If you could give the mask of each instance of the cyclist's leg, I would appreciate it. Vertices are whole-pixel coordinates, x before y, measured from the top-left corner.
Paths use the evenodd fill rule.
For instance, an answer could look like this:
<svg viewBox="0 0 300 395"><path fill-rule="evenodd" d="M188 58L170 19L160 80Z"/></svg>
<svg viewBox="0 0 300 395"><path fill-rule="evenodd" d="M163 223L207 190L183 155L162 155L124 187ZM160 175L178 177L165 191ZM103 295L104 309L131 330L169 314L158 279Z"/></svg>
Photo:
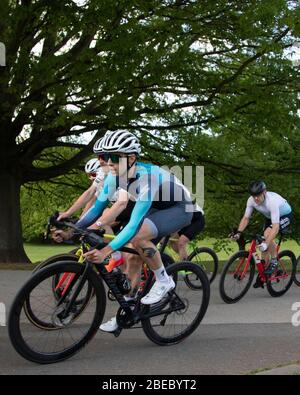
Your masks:
<svg viewBox="0 0 300 395"><path fill-rule="evenodd" d="M150 268L155 274L156 278L156 282L148 294L142 299L142 303L147 304L153 304L159 302L175 285L173 281L168 275L165 269L159 252L155 245L163 237L175 232L191 223L193 214L190 212L186 212L186 206L187 202L182 202L170 208L152 213L146 218L139 232L132 241L133 244Z"/></svg>
<svg viewBox="0 0 300 395"><path fill-rule="evenodd" d="M270 241L266 254L268 254L272 257L270 258L276 258L277 256L277 247L274 239ZM270 234L272 230L271 227L269 227L265 230L264 235L265 238L269 237ZM264 254L263 252L262 257Z"/></svg>
<svg viewBox="0 0 300 395"><path fill-rule="evenodd" d="M190 241L190 239L183 234L181 234L178 240L178 251L181 262L187 260L189 254L188 251L188 245Z"/></svg>
<svg viewBox="0 0 300 395"><path fill-rule="evenodd" d="M175 233L171 235L171 237L173 240L169 240L168 244L173 250L175 252L178 254L179 254L179 250L178 246L179 234L177 233ZM175 238L177 240L174 240Z"/></svg>
<svg viewBox="0 0 300 395"><path fill-rule="evenodd" d="M193 219L191 224L178 232L180 237L178 243L180 259L182 260L186 260L189 254L188 251L188 246L189 242L195 239L203 230L205 226L205 222L204 215L200 212L195 212L193 216Z"/></svg>
<svg viewBox="0 0 300 395"><path fill-rule="evenodd" d="M272 226L271 220L267 219L265 222L263 230L264 234L265 239L266 238L271 230ZM267 251L263 252L262 252L261 256L264 261L268 264L270 260L270 255L269 248Z"/></svg>
<svg viewBox="0 0 300 395"><path fill-rule="evenodd" d="M126 268L125 273L129 279L131 283L131 287L133 291L135 289L139 286L140 280L141 269L142 267L143 261L141 257L137 255L125 253L124 254L126 262ZM133 248L135 247L131 244L127 244L129 248Z"/></svg>

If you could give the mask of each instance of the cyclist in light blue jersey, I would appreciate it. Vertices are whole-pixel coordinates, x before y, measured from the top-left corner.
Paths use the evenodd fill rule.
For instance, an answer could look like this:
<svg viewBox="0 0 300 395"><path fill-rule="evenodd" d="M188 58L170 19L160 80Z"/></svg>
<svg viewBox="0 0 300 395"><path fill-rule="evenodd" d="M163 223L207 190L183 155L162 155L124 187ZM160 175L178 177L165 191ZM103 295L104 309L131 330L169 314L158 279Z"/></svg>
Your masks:
<svg viewBox="0 0 300 395"><path fill-rule="evenodd" d="M173 279L169 277L162 262L161 257L156 245L163 237L178 231L190 224L193 216L193 201L176 177L158 166L137 162L137 158L141 151L139 141L132 133L121 131L116 132L108 132L105 137L102 148L107 155L106 159L110 167L110 173L105 180L104 187L95 204L77 224L80 228L87 228L100 216L114 194L120 188L126 190L134 204L130 218L127 224L118 235L108 246L101 250L93 250L86 253L86 257L93 263L101 263L114 251L118 250L130 241L150 268L155 273L156 281L150 292L140 301L146 305L155 304L162 300L167 293L175 287ZM117 329L117 323L115 318L99 328L108 332L112 332Z"/></svg>
<svg viewBox="0 0 300 395"><path fill-rule="evenodd" d="M248 200L246 210L244 216L241 221L237 233L232 237L236 240L240 237L241 233L245 230L248 225L249 221L254 209L258 211L266 217L266 220L264 228L264 233L265 241L260 246L260 248L263 253L263 258L268 259L268 255L270 254L271 258L270 264L264 273L268 275L273 274L276 269L278 264L277 257L277 250L275 241L274 241L279 232L287 228L291 224L292 209L287 201L277 193L267 191L266 184L262 181L253 181L249 187L249 192L251 196Z"/></svg>

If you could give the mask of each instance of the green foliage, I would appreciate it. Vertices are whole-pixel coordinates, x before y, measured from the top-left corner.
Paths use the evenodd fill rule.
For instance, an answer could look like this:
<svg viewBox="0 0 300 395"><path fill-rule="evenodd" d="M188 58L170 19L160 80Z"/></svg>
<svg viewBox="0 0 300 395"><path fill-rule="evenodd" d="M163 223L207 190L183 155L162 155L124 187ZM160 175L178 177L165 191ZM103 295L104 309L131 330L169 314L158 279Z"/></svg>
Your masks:
<svg viewBox="0 0 300 395"><path fill-rule="evenodd" d="M1 171L9 173L25 186L22 192L22 214L26 240L41 231L39 225L53 208L66 207L78 194L79 176L71 173L91 154L93 143L108 130L125 129L135 131L141 138L144 150L143 159L161 164L205 165L205 207L207 218L207 234L219 237L227 233L238 221L243 212L247 195L247 184L254 178L265 178L270 189L280 193L289 200L295 209L296 229L300 236L298 192L299 184L299 67L294 67L287 54L295 40L299 40L299 2L282 0L230 1L148 0L86 0L83 5L71 0L32 1L2 1L1 6L7 12L0 12L0 38L6 44L8 67L0 70L0 116L1 134L0 157ZM87 145L81 135L86 132L93 132L93 137ZM66 183L66 177L75 187L58 186L47 181ZM68 153L60 150L69 147Z"/></svg>

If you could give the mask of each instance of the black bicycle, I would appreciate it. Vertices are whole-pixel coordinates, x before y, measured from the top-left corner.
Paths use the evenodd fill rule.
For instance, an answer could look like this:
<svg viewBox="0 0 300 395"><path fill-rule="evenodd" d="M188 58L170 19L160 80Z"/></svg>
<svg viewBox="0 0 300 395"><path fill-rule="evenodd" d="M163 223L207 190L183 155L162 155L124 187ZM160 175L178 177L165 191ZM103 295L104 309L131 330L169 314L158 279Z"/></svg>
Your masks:
<svg viewBox="0 0 300 395"><path fill-rule="evenodd" d="M139 322L147 337L153 342L159 345L170 345L179 343L193 333L201 322L207 310L210 296L210 286L207 276L200 267L190 262L182 262L171 265L167 269L168 274L173 277L176 287L160 302L154 305L146 306L141 303L141 299L149 292L154 282L154 274L149 270L149 276L140 288L133 303L126 301L124 297L129 291L127 278L119 269L108 273L105 267L105 261L101 264L93 264L87 261L80 263L66 260L52 264L36 272L25 284L18 293L11 307L8 322L8 327L10 339L17 352L26 359L33 362L44 364L55 363L69 358L82 349L96 334L105 314L106 304L106 295L103 281L112 292L120 306L117 315L118 330L114 334L117 338L124 329L136 328ZM101 236L93 231L79 229L74 224L62 221L57 222L56 218L52 218L51 223L57 227L66 226L73 228L76 234L80 235L83 245L88 245L92 248L102 249L106 245ZM198 280L200 287L192 289L186 286L185 277L187 273L193 273ZM124 247L122 251L134 254L138 254L135 250ZM55 281L55 292L53 292L53 281ZM43 323L42 327L39 322Z"/></svg>
<svg viewBox="0 0 300 395"><path fill-rule="evenodd" d="M214 281L217 275L218 271L218 257L216 253L211 249L207 247L196 247L193 251L188 257L187 260L196 264L205 272L209 280L210 284ZM174 263L173 257L165 253L166 248L170 240L171 236L167 236L163 241L160 247L160 251L162 258L163 263L166 267L170 264ZM191 288L196 288L200 286L196 277L195 278L193 273L192 273L186 275L185 280L187 285Z"/></svg>
<svg viewBox="0 0 300 395"><path fill-rule="evenodd" d="M82 259L83 251L90 249L90 246L81 239L80 245L76 248L67 253L62 253L52 256L41 262L33 269L33 274L42 269L54 263L65 261L80 262ZM175 263L174 259L169 255L165 253L161 249L161 256L163 263L166 269L170 265ZM112 239L116 236L109 234L105 234L105 231L101 229L102 230L93 231L105 239ZM48 222L44 235L44 239L48 241L51 231L52 225ZM117 301L113 294L111 290L107 290L107 296L110 301ZM144 273L148 265L144 264L141 271L141 276L144 278L146 274ZM64 221L68 223L71 221L74 224L76 224L77 220L68 218ZM58 279L56 275L56 281L53 281L53 289L55 294L55 288L57 285L57 281ZM33 316L30 311L27 307L28 315ZM57 217L59 216L58 210L54 215ZM38 325L43 326L43 322L40 321ZM47 322L45 328L48 328L48 323Z"/></svg>

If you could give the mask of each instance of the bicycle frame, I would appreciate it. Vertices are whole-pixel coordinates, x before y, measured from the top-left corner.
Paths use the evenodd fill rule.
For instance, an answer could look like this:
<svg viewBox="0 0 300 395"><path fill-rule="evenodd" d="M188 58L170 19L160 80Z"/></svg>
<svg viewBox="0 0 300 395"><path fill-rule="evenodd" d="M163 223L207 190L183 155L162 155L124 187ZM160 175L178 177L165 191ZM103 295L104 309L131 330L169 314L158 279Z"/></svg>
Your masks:
<svg viewBox="0 0 300 395"><path fill-rule="evenodd" d="M141 304L141 300L150 290L154 278L154 274L151 270L146 280L139 290L134 309L131 308L130 302L126 301L118 287L115 280L115 274L112 272L108 272L105 266L105 262L98 264L94 264L84 259L83 254L89 250L90 246L99 249L104 248L107 244L103 242L103 237L110 238L115 238L111 235L106 235L101 232L101 236L99 236L99 232L91 230L91 232L81 230L73 224L69 222L57 222L57 213L49 219L49 224L61 227L67 226L72 228L80 234L81 238L81 247L78 251L79 261L84 266L84 270L83 274L73 274L69 277L70 273L64 273L62 277L57 285L55 290L59 289L66 283L57 305L58 307L64 303L76 283L78 279L80 279L62 314L62 318L65 318L71 310L73 304L85 284L88 271L96 269L99 274L113 294L120 306L119 313L123 313L122 319L123 323L114 334L118 337L123 328L130 328L142 319L147 319L156 316L165 314L164 321L169 313L182 309L185 305L173 290L171 296L176 304L168 309L164 311L161 303L153 308ZM136 255L140 255L137 251L131 248L123 247L119 251ZM167 305L171 301L167 297L167 302L163 300L163 304Z"/></svg>
<svg viewBox="0 0 300 395"><path fill-rule="evenodd" d="M281 275L273 277L269 277L264 273L265 269L265 265L262 262L261 258L257 252L257 248L258 244L262 241L260 236L255 236L251 242L248 253L247 261L241 274L240 273L240 278L242 281L245 277L250 263L253 257L255 261L261 281L265 283L268 281L272 281L287 277L289 275ZM240 272L245 260L241 258L241 261L233 274L236 277ZM277 244L277 255L279 254L281 245L283 238L282 234L279 235L279 240ZM283 261L282 264L284 269L285 269Z"/></svg>

